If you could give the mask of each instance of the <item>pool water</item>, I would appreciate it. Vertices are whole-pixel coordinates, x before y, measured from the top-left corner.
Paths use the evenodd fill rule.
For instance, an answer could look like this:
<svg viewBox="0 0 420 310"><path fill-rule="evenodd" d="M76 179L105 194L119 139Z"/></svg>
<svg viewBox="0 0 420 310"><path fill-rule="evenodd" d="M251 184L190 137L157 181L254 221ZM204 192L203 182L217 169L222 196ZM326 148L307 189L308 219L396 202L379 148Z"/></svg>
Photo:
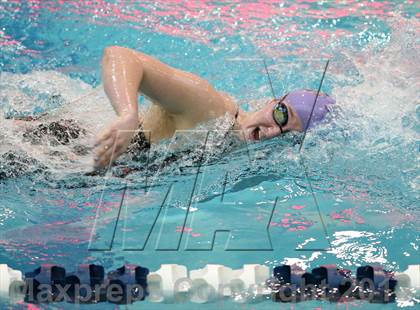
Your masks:
<svg viewBox="0 0 420 310"><path fill-rule="evenodd" d="M108 271L130 261L156 271L164 263L184 264L191 270L212 263L238 268L247 263L259 263L272 267L285 263L296 263L308 269L324 264L332 264L353 270L364 264L381 265L390 270L401 271L419 262L418 164L420 121L419 91L420 87L419 56L420 5L414 1L167 1L7 0L0 3L0 262L26 272L43 263L61 264L70 270L79 263L102 264ZM298 88L317 89L326 61L330 62L322 90L336 98L337 104L326 123L307 133L300 152L302 135L296 134L221 151L219 132L211 132L206 140L207 128L222 130L227 122L224 118L200 128L195 141L189 141L189 133L178 133L179 138L187 139L189 152L168 164L162 164L173 152L171 140L156 146L147 160L136 162L124 158L106 175L87 176L91 163L90 146L95 135L114 116L101 88L100 61L103 49L110 45L120 45L140 50L178 68L195 73L207 79L219 90L232 94L244 109L251 110L271 96L262 60L267 61L276 95ZM10 115L39 115L48 112L50 119L74 119L84 126L86 135L65 146L47 142L33 145L21 134L38 123L9 120ZM160 309L288 309L292 306L266 302L250 305L224 303L167 305L147 302L134 304L128 308ZM314 301L295 306L303 309L353 307L373 308L416 307L419 300L413 299L386 305L360 303L338 304ZM71 304L61 303L40 308L74 308ZM80 307L103 309L112 305L100 304ZM205 155L202 161L193 160L205 149ZM148 106L147 100L139 98L140 107Z"/></svg>

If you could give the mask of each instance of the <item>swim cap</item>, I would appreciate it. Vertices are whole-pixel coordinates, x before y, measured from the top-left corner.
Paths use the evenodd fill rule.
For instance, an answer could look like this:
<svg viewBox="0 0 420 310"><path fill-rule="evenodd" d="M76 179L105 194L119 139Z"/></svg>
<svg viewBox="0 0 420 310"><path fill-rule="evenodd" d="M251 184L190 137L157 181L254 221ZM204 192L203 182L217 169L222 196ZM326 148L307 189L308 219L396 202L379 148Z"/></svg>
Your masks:
<svg viewBox="0 0 420 310"><path fill-rule="evenodd" d="M289 93L286 97L284 101L294 109L298 116L301 122L304 131L306 129L315 100L316 96L316 91L308 90L296 90ZM317 99L311 120L308 128L312 127L323 120L326 115L329 111L331 104L335 104L335 100L330 97L326 94L320 93Z"/></svg>

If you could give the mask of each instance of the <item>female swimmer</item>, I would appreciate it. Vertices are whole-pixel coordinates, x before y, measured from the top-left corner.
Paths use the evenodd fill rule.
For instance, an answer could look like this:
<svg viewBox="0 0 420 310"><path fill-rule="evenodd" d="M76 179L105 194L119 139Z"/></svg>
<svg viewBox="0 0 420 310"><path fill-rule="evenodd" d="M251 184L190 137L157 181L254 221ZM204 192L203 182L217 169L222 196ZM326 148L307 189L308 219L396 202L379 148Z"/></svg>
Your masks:
<svg viewBox="0 0 420 310"><path fill-rule="evenodd" d="M97 168L104 167L129 149L143 149L160 140L171 137L177 130L192 129L200 123L222 116L227 112L236 118L232 129L242 132L241 138L253 141L273 138L287 131L302 131L322 121L329 110L329 106L336 102L326 94L319 94L311 119L310 116L316 96L316 92L309 90L299 90L291 92L278 99L273 99L260 110L249 112L243 110L237 105L232 97L215 89L205 80L191 73L171 67L148 55L131 49L115 46L105 48L103 56L102 65L103 84L105 91L117 115L116 119L98 136L95 146L95 164ZM137 99L139 92L150 98L153 103L150 109L143 115L139 116ZM151 134L147 138L142 131L147 131Z"/></svg>

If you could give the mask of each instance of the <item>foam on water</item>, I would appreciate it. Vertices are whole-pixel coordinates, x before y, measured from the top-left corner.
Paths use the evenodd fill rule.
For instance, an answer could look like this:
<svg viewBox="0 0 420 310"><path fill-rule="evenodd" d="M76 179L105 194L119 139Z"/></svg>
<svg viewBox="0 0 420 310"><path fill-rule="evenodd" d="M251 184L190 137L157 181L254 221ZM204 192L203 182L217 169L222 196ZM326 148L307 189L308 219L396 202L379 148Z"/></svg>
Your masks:
<svg viewBox="0 0 420 310"><path fill-rule="evenodd" d="M25 75L6 73L2 73L0 81L1 95L1 105L2 115L0 125L1 153L13 152L35 159L39 165L46 167L51 171L66 173L78 171L87 171L92 166L91 154L81 155L74 151L75 145L91 146L94 137L112 117L112 109L102 89L94 89L89 85L81 81L72 79L58 72L52 71L36 71ZM86 134L67 145L49 143L46 139L38 143L33 143L24 138L23 132L33 130L39 125L62 119L73 119L86 130ZM40 117L32 121L17 120L12 117L34 116Z"/></svg>
<svg viewBox="0 0 420 310"><path fill-rule="evenodd" d="M395 18L391 24L392 34L389 43L381 47L373 43L360 52L347 55L362 77L361 82L355 85L334 87L333 94L338 104L334 112L334 119L329 123L316 129L308 135L306 143L308 148L304 153L305 160L316 175L321 176L320 187L340 187L340 183L358 194L367 193L374 201L413 210L419 186L417 172L418 162L419 106L420 72L413 62L418 56L420 41L412 36L419 31L419 20L413 19Z"/></svg>

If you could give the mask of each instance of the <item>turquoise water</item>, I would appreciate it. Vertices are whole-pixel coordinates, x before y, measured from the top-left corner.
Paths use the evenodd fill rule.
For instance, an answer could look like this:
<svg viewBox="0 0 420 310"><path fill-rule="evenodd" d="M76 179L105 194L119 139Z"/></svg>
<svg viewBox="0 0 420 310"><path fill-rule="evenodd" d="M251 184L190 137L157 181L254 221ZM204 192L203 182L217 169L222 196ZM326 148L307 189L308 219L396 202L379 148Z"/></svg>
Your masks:
<svg viewBox="0 0 420 310"><path fill-rule="evenodd" d="M419 262L418 196L419 108L418 35L420 27L418 4L413 2L359 1L328 2L230 1L183 2L179 1L0 1L0 156L0 261L20 270L29 271L42 263L62 264L70 271L79 263L103 264L108 271L127 262L136 263L155 271L163 263L185 264L190 270L212 263L238 268L247 263L260 263L272 267L284 263L297 263L309 269L329 262L352 270L363 264L378 264L396 272ZM189 145L192 153L161 168L162 161L174 152L167 149L170 140L155 148L149 161L132 162L122 159L108 176L86 176L92 155L76 153L76 145L92 143L94 135L112 116L109 105L100 89L100 59L103 48L109 45L121 45L141 50L181 69L195 73L207 79L218 89L232 94L245 109L252 109L270 96L262 60L267 61L277 95L296 88L317 88L326 59L331 61L322 90L333 95L339 103L328 122L308 133L299 155L299 134L241 147L224 153L211 143L204 162L196 163L203 138ZM76 119L86 128L87 136L65 147L48 144L32 145L23 138L22 131L35 125L6 119L9 114L40 114L45 112L56 118ZM206 305L188 304L174 305L139 303L129 307L152 309L234 309L289 309L291 305L266 302L246 306L224 301ZM385 307L358 303L336 305L314 301L295 306L301 308ZM117 176L128 167L135 170L124 178ZM62 303L42 308L73 308ZM213 233L219 231L212 248ZM83 308L105 308L103 304ZM139 99L141 107L148 104L144 99ZM312 195L305 170L314 190ZM121 196L126 196L120 213ZM321 210L318 214L314 195ZM400 303L384 306L396 308ZM220 130L222 120L215 124Z"/></svg>

